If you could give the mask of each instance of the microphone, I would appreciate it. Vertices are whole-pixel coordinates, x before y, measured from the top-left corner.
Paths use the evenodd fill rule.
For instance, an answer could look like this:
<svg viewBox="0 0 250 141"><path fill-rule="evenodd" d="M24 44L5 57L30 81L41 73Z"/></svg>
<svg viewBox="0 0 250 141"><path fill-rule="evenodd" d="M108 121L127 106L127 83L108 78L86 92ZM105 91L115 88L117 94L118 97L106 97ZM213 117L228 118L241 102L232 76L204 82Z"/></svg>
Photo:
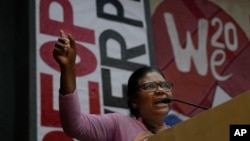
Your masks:
<svg viewBox="0 0 250 141"><path fill-rule="evenodd" d="M182 103L197 107L205 110L209 109L209 108L202 106L191 103L176 99L170 98L164 98L164 100L163 98L161 102L164 103L169 103L173 101L181 102Z"/></svg>

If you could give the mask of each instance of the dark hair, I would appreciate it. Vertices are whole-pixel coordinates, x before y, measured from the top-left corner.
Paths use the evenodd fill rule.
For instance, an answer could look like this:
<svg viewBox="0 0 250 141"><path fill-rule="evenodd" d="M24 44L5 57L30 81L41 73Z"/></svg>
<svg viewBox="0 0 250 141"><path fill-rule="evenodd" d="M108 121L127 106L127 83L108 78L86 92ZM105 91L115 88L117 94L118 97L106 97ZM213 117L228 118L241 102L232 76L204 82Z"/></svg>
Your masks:
<svg viewBox="0 0 250 141"><path fill-rule="evenodd" d="M147 73L152 72L158 72L160 74L166 79L164 75L161 71L161 70L155 67L143 66L145 67L142 67L134 71L131 75L128 80L127 90L128 100L128 106L130 110L131 114L137 118L139 117L139 113L138 109L134 108L132 105L133 99L137 98L138 94L137 91L138 93L138 88L140 79L142 79Z"/></svg>

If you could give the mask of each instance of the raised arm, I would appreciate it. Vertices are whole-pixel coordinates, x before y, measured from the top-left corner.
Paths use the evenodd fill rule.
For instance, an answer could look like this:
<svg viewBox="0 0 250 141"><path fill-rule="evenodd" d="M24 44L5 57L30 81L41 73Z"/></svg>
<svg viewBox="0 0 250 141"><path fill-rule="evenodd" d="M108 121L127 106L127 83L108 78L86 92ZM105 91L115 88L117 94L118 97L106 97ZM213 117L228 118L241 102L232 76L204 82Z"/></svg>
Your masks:
<svg viewBox="0 0 250 141"><path fill-rule="evenodd" d="M55 47L53 53L54 59L56 60L60 67L61 71L60 86L60 90L59 90L61 94L65 95L72 92L76 89L76 81L75 68L76 50L75 40L73 38L70 34L66 36L63 30L60 30L59 37L56 43L55 42Z"/></svg>
<svg viewBox="0 0 250 141"><path fill-rule="evenodd" d="M63 129L66 134L71 137L75 138L79 140L112 140L113 134L116 130L113 121L114 118L110 118L109 116L105 115L100 116L98 115L94 115L83 113L81 111L78 94L77 95L76 86L75 61L76 59L76 46L75 41L71 35L65 35L64 30L60 30L60 35L56 43L55 42L55 47L53 53L54 58L60 66L61 73L60 84L60 90L59 101L59 106L60 118Z"/></svg>
<svg viewBox="0 0 250 141"><path fill-rule="evenodd" d="M63 30L60 30L59 35L59 37L55 44L55 47L53 53L54 59L56 60L60 67L61 72L60 81L60 89L59 91L61 95L59 95L59 107L60 117L61 123L65 133L72 137L77 137L77 136L83 127L84 125L79 123L82 123L82 119L79 101L78 102L78 97L73 95L66 95L69 94L73 94L73 93L76 88L76 82L75 67L76 49L75 42L72 36L68 35L66 36Z"/></svg>

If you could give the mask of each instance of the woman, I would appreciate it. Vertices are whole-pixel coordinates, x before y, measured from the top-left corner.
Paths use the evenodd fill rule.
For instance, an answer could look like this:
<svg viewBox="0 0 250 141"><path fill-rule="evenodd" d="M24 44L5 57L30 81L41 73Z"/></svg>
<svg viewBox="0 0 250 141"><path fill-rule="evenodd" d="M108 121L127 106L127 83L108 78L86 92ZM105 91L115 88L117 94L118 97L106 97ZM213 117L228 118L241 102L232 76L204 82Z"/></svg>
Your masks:
<svg viewBox="0 0 250 141"><path fill-rule="evenodd" d="M136 117L134 118L117 113L113 113L97 115L82 113L81 112L76 85L75 67L76 51L75 42L71 35L66 36L64 32L60 30L60 36L57 41L53 52L54 57L61 69L59 105L61 122L65 133L74 138L87 141L123 141L146 140L155 133L168 128L168 126L164 124L164 118L168 113L171 105L161 102L163 98L172 97L172 83L167 82L163 74L157 69L149 67L140 68L131 75L128 81L128 105L132 114Z"/></svg>

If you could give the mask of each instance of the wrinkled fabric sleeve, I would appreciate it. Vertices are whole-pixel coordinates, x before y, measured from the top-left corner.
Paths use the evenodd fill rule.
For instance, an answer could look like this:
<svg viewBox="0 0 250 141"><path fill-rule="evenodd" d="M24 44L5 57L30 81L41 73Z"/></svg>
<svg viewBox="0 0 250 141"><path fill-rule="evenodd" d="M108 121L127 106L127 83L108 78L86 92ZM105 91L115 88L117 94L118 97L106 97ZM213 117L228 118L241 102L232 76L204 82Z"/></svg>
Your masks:
<svg viewBox="0 0 250 141"><path fill-rule="evenodd" d="M69 94L65 95L59 95L59 106L60 118L63 129L65 133L71 137L75 138L79 140L104 140L102 141L108 140L112 140L115 130L116 125L115 124L112 114L95 115L91 114L84 113L81 111L81 107L79 101L79 97L76 89L75 91Z"/></svg>

